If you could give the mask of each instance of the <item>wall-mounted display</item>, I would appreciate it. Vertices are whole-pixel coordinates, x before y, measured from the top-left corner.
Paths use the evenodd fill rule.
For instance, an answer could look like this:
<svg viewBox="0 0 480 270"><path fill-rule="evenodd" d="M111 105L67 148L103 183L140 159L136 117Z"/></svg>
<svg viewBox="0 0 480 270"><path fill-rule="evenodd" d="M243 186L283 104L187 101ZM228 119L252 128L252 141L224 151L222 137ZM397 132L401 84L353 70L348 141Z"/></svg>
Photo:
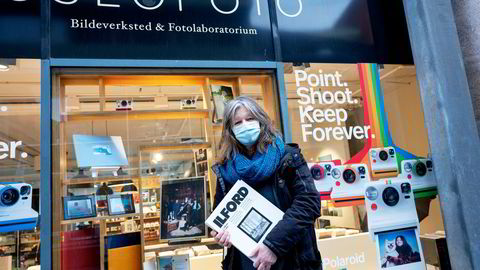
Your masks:
<svg viewBox="0 0 480 270"><path fill-rule="evenodd" d="M205 224L206 214L206 200L205 177L197 177L195 178L188 178L162 181L161 208L162 217L161 220L161 239L169 240L182 239L193 239L205 236L206 232Z"/></svg>
<svg viewBox="0 0 480 270"><path fill-rule="evenodd" d="M214 117L213 122L216 123L221 123L223 120L224 110L226 103L234 98L233 90L233 86L219 85L211 85L211 89L214 105Z"/></svg>
<svg viewBox="0 0 480 270"><path fill-rule="evenodd" d="M69 196L63 197L64 219L66 220L84 218L93 217L97 217L95 195L82 195L80 196Z"/></svg>
<svg viewBox="0 0 480 270"><path fill-rule="evenodd" d="M135 205L132 194L115 194L113 195L108 195L108 209L109 215L119 215L130 214L135 213Z"/></svg>

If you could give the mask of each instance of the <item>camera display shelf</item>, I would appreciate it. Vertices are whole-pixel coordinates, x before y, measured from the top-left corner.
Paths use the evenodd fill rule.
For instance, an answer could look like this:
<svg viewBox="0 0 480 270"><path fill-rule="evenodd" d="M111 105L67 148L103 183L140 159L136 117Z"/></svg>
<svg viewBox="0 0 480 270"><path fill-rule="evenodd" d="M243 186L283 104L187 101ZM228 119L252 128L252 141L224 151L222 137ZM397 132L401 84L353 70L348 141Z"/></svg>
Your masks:
<svg viewBox="0 0 480 270"><path fill-rule="evenodd" d="M178 109L176 110L159 110L151 111L147 110L143 111L139 110L121 111L114 111L92 112L70 112L62 115L62 122L85 121L91 121L91 119L100 120L119 120L128 118L130 120L147 120L170 119L204 119L209 117L209 109Z"/></svg>
<svg viewBox="0 0 480 270"><path fill-rule="evenodd" d="M165 240L155 241L146 241L145 246L145 252L157 252L155 253L161 252L168 251L185 247L188 247L204 245L214 245L218 244L215 242L214 238L203 238L199 241L193 242L185 242L183 243L181 242L173 244L171 243L165 242Z"/></svg>
<svg viewBox="0 0 480 270"><path fill-rule="evenodd" d="M109 182L121 181L134 180L138 179L140 177L137 175L120 175L122 176L117 176L99 177L91 178L93 177L77 178L70 178L63 181L64 186L65 185L86 184L92 184L96 183Z"/></svg>
<svg viewBox="0 0 480 270"><path fill-rule="evenodd" d="M78 219L68 220L63 220L61 221L61 225L65 225L78 223L96 221L101 221L114 218L119 218L134 217L142 215L139 213L132 213L134 214L129 214L113 216L100 216L89 218Z"/></svg>
<svg viewBox="0 0 480 270"><path fill-rule="evenodd" d="M140 149L142 151L149 152L153 152L169 150L185 150L196 149L209 148L213 145L209 142L205 142L199 143L194 142L192 143L179 143L165 144L145 145L141 146Z"/></svg>

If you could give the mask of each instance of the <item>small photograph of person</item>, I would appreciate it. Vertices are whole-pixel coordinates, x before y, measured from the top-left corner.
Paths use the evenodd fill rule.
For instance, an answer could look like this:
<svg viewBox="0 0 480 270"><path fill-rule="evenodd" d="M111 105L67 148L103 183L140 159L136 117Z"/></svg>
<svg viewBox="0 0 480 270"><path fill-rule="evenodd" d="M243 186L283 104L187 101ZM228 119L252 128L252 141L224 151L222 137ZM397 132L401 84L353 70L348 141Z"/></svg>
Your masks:
<svg viewBox="0 0 480 270"><path fill-rule="evenodd" d="M388 268L396 266L414 263L421 262L421 258L415 232L414 230L404 230L406 231L389 232L391 233L381 234L379 238L379 244L383 244L380 246L381 264L381 268Z"/></svg>

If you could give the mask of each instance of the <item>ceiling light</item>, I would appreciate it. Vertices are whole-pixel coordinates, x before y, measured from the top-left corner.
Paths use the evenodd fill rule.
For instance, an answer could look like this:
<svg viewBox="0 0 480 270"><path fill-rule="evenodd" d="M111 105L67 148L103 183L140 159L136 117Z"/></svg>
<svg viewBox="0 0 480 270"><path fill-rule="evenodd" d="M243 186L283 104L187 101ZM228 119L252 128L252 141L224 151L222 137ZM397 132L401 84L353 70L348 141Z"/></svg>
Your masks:
<svg viewBox="0 0 480 270"><path fill-rule="evenodd" d="M10 70L11 66L15 66L16 64L16 59L10 58L0 58L0 71L6 71Z"/></svg>
<svg viewBox="0 0 480 270"><path fill-rule="evenodd" d="M0 64L0 71L8 71L10 69L8 65Z"/></svg>
<svg viewBox="0 0 480 270"><path fill-rule="evenodd" d="M158 161L162 161L163 159L163 155L161 153L158 153L154 154L154 159Z"/></svg>

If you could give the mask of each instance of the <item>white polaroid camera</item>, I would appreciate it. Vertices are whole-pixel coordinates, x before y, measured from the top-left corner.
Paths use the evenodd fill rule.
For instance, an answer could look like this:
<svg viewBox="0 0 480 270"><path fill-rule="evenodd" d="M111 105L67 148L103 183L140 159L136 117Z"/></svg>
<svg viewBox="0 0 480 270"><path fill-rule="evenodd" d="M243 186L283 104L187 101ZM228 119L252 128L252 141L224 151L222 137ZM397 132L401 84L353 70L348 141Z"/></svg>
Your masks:
<svg viewBox="0 0 480 270"><path fill-rule="evenodd" d="M331 173L335 165L333 162L322 162L318 163L307 163L309 169L312 175L314 182L316 188L320 195L321 199L330 200L330 196L334 180Z"/></svg>
<svg viewBox="0 0 480 270"><path fill-rule="evenodd" d="M384 148L373 148L369 150L369 159L372 177L374 179L393 177L397 176L399 171L398 166L395 149L392 147L388 147Z"/></svg>
<svg viewBox="0 0 480 270"><path fill-rule="evenodd" d="M399 178L394 180L384 180L371 182L365 186L365 203L368 220L368 227L369 233L373 241L376 242L377 260L377 269L392 268L400 270L425 270L426 268L423 253L419 236L419 224L412 187L408 180Z"/></svg>
<svg viewBox="0 0 480 270"><path fill-rule="evenodd" d="M181 102L181 109L196 109L197 107L197 103L195 99L182 99Z"/></svg>
<svg viewBox="0 0 480 270"><path fill-rule="evenodd" d="M368 169L366 164L352 164L348 165L337 166L332 169L332 177L334 180L331 196L335 207L351 206L363 204L364 202L364 185L370 181Z"/></svg>
<svg viewBox="0 0 480 270"><path fill-rule="evenodd" d="M415 159L411 160L403 160L401 163L401 173L398 178L407 179L410 183L414 192L418 192L435 189L437 185L433 170L433 162L429 159Z"/></svg>
<svg viewBox="0 0 480 270"><path fill-rule="evenodd" d="M31 230L36 227L38 215L38 213L32 209L32 188L30 184L22 183L0 183L0 232L8 232L20 230Z"/></svg>
<svg viewBox="0 0 480 270"><path fill-rule="evenodd" d="M132 110L133 108L133 102L130 98L130 100L126 99L121 99L123 100L117 100L116 103L116 110L119 111Z"/></svg>

